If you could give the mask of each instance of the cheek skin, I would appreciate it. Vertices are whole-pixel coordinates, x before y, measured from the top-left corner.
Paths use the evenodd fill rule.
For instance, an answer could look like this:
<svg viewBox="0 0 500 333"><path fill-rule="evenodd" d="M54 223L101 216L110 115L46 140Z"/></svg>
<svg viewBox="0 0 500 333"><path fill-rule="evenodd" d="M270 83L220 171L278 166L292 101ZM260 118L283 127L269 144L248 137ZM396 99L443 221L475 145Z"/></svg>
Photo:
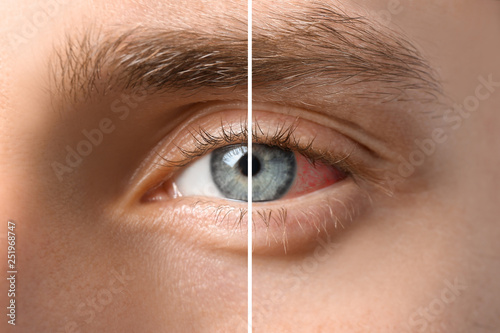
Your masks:
<svg viewBox="0 0 500 333"><path fill-rule="evenodd" d="M234 317L244 318L246 313L246 262L238 256L227 255L203 249L197 249L183 241L176 235L167 235L136 228L125 228L121 225L115 225L105 218L93 217L94 226L88 221L45 212L41 220L35 219L35 210L27 213L16 215L18 222L20 274L18 303L20 312L29 318L18 322L28 331L41 331L66 332L65 327L79 327L73 332L153 332L170 331L174 332L191 331L230 331L229 323L236 324ZM198 219L186 219L189 224L196 224ZM69 225L61 230L62 220ZM28 228L25 221L33 222ZM48 224L45 219L55 222Z"/></svg>

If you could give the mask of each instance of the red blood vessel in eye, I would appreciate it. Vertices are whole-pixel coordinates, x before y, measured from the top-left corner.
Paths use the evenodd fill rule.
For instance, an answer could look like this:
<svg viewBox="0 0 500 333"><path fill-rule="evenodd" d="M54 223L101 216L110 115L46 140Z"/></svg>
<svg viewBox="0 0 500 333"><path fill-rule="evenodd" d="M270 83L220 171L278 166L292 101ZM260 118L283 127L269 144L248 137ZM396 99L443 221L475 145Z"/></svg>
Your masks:
<svg viewBox="0 0 500 333"><path fill-rule="evenodd" d="M347 177L346 173L332 166L319 162L312 163L309 159L298 153L295 154L297 165L297 174L294 183L286 195L281 199L287 199L310 193L329 186Z"/></svg>

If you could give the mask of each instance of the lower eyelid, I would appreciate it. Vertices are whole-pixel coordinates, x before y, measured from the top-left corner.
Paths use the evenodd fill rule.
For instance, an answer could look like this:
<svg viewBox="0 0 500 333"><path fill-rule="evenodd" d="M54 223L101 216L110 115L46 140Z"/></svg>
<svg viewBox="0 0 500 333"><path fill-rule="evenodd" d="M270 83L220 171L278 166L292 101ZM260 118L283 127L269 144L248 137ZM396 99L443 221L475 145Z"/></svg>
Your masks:
<svg viewBox="0 0 500 333"><path fill-rule="evenodd" d="M351 226L355 220L368 211L371 206L371 201L367 191L360 188L350 177L339 183L304 196L299 199L283 199L273 203L253 203L254 253L259 254L282 254L306 251L314 247L315 240L319 237L335 237Z"/></svg>
<svg viewBox="0 0 500 333"><path fill-rule="evenodd" d="M117 213L109 220L119 221L117 227L122 229L129 228L135 232L139 230L145 234L149 233L154 237L169 237L173 240L192 243L201 248L215 249L247 255L247 204L228 204L222 200L201 198L192 199L182 197L175 200L169 200L164 202L156 201L141 202L125 210L116 209Z"/></svg>
<svg viewBox="0 0 500 333"><path fill-rule="evenodd" d="M339 237L352 226L354 222L371 209L371 201L367 191L362 190L350 177L341 182L296 199L282 199L275 202L253 203L253 252L257 255L289 255L310 251L316 248L318 238L326 238L333 240ZM198 244L245 254L247 246L246 239L247 221L247 203L229 202L222 199L197 197L187 198L182 197L164 202L150 202L137 205L133 214L128 214L123 219L139 221L146 228L154 232L174 234L183 239L187 239Z"/></svg>

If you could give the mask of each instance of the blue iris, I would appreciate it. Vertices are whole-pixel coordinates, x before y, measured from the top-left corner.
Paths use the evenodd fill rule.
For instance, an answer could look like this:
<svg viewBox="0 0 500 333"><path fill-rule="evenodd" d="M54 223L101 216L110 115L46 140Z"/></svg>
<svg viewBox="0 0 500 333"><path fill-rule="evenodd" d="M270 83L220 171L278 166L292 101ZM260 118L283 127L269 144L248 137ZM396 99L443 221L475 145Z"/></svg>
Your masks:
<svg viewBox="0 0 500 333"><path fill-rule="evenodd" d="M279 148L261 144L254 144L253 148L252 161L253 201L270 201L279 199L287 193L295 180L297 168L297 164L295 156L293 152L284 150ZM213 180L220 192L228 199L248 201L248 193L247 189L248 183L248 148L244 145L230 145L217 149L212 152L210 160L210 169Z"/></svg>

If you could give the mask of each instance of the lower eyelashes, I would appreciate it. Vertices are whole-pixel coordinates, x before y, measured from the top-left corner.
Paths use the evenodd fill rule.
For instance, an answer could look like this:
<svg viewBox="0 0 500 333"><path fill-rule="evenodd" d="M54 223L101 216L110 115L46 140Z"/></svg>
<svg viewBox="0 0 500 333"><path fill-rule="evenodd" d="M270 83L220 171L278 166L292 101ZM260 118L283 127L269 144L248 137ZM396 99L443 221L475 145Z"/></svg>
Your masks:
<svg viewBox="0 0 500 333"><path fill-rule="evenodd" d="M266 204L254 204L253 209L253 219L254 229L253 242L255 254L290 254L296 252L305 252L315 249L317 238L336 238L352 225L356 220L361 219L369 210L372 197L366 192L361 190L353 181L347 179L337 185L323 191L315 192L303 197L299 200L287 199Z"/></svg>

